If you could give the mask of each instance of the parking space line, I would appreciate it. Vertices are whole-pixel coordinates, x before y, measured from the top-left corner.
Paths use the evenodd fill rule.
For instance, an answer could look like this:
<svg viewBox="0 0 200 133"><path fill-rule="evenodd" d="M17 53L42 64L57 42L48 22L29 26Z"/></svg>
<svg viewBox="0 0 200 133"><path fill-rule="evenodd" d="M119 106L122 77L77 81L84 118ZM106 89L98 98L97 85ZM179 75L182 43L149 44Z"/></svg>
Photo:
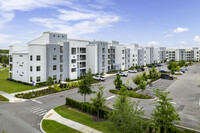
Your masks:
<svg viewBox="0 0 200 133"><path fill-rule="evenodd" d="M107 97L106 100L108 100L115 97L115 95L109 97Z"/></svg>

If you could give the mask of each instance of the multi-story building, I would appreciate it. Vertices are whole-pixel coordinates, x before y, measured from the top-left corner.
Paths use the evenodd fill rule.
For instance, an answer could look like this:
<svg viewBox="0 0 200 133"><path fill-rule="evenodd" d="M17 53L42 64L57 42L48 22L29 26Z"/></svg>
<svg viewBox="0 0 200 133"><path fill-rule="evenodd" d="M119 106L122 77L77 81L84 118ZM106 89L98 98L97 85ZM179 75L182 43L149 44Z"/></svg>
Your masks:
<svg viewBox="0 0 200 133"><path fill-rule="evenodd" d="M116 70L123 70L128 69L133 66L146 66L147 64L158 63L168 60L168 61L172 60L176 61L183 60L199 60L199 48L195 47L191 49L182 49L159 47L160 48L148 47L142 47L137 44L124 45L119 43L118 41L112 41L112 43L101 41L92 41L72 39L68 39L66 34L50 32L44 32L41 36L29 42L27 47L16 47L10 46L9 55L9 78L20 81L29 83L36 82L45 82L49 76L53 78L54 81L62 81L68 79L77 79L78 77L86 75L86 74L90 68L93 74L100 73L105 73L109 71Z"/></svg>

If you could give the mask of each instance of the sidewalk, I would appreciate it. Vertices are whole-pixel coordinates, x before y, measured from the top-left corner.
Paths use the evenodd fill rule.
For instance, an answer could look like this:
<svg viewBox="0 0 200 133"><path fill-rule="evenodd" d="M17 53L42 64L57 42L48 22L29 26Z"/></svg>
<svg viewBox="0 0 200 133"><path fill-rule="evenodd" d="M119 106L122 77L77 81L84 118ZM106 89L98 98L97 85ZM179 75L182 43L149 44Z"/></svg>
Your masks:
<svg viewBox="0 0 200 133"><path fill-rule="evenodd" d="M27 100L25 99L24 99L13 97L15 96L2 91L0 91L0 95L1 95L8 99L10 101L8 102L14 103L19 102L23 102Z"/></svg>
<svg viewBox="0 0 200 133"><path fill-rule="evenodd" d="M43 119L49 120L53 120L57 122L72 128L81 132L86 133L103 133L97 130L87 126L71 120L63 117L53 110L53 109L49 111L43 118L40 124L40 128L42 131L43 132L45 133L45 131L43 131L42 126L42 123Z"/></svg>

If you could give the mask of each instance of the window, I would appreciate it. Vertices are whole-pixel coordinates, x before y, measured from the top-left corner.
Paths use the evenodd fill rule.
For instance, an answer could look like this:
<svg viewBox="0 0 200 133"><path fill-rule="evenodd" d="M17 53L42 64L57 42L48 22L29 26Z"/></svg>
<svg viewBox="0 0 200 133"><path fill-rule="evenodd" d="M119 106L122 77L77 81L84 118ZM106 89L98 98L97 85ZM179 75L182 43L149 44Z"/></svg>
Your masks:
<svg viewBox="0 0 200 133"><path fill-rule="evenodd" d="M72 54L76 54L76 48L72 48L71 51Z"/></svg>
<svg viewBox="0 0 200 133"><path fill-rule="evenodd" d="M56 70L56 65L53 65L53 70Z"/></svg>
<svg viewBox="0 0 200 133"><path fill-rule="evenodd" d="M56 60L57 56L55 55L53 55L53 60Z"/></svg>
<svg viewBox="0 0 200 133"><path fill-rule="evenodd" d="M60 37L59 34L58 37Z"/></svg>
<svg viewBox="0 0 200 133"><path fill-rule="evenodd" d="M76 68L73 68L72 67L71 72L76 72Z"/></svg>
<svg viewBox="0 0 200 133"><path fill-rule="evenodd" d="M40 82L40 76L38 77L36 77L36 81L39 82Z"/></svg>
<svg viewBox="0 0 200 133"><path fill-rule="evenodd" d="M57 75L53 75L53 80L57 80Z"/></svg>
<svg viewBox="0 0 200 133"><path fill-rule="evenodd" d="M64 36L61 37L64 38Z"/></svg>
<svg viewBox="0 0 200 133"><path fill-rule="evenodd" d="M30 82L32 82L33 81L31 76L30 78Z"/></svg>
<svg viewBox="0 0 200 133"><path fill-rule="evenodd" d="M40 66L37 66L36 69L36 71L40 71Z"/></svg>
<svg viewBox="0 0 200 133"><path fill-rule="evenodd" d="M55 35L52 36L55 37Z"/></svg>
<svg viewBox="0 0 200 133"><path fill-rule="evenodd" d="M71 63L76 63L76 59L73 59L72 58Z"/></svg>
<svg viewBox="0 0 200 133"><path fill-rule="evenodd" d="M19 55L19 57L23 57L23 55Z"/></svg>
<svg viewBox="0 0 200 133"><path fill-rule="evenodd" d="M32 66L30 66L30 70L32 73Z"/></svg>
<svg viewBox="0 0 200 133"><path fill-rule="evenodd" d="M32 61L32 54L30 57L30 61Z"/></svg>
<svg viewBox="0 0 200 133"><path fill-rule="evenodd" d="M53 49L56 50L56 48Z"/></svg>
<svg viewBox="0 0 200 133"><path fill-rule="evenodd" d="M37 61L40 61L40 55L37 55L36 58Z"/></svg>

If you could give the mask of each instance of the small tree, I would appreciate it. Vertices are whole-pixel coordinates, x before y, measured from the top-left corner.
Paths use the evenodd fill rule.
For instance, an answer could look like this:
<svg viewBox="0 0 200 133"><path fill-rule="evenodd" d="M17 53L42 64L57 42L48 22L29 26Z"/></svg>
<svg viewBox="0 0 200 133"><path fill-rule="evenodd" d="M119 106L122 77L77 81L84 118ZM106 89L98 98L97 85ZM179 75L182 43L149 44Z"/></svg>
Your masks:
<svg viewBox="0 0 200 133"><path fill-rule="evenodd" d="M138 86L142 81L142 79L141 75L135 75L137 76L133 77L133 79L132 79L134 83Z"/></svg>
<svg viewBox="0 0 200 133"><path fill-rule="evenodd" d="M99 109L103 107L105 105L106 99L103 97L104 91L103 91L105 87L104 87L99 84L97 86L98 92L97 90L96 97L95 98L91 98L92 103L97 110L98 111L97 115L99 118Z"/></svg>
<svg viewBox="0 0 200 133"><path fill-rule="evenodd" d="M78 88L78 93L82 95L84 95L84 102L86 102L86 95L89 95L94 92L92 91L91 86L93 80L91 72L91 69L89 69L88 73L84 79L82 79L82 80L78 86L79 90Z"/></svg>
<svg viewBox="0 0 200 133"><path fill-rule="evenodd" d="M127 95L127 89L124 87L122 87L121 90L122 95L117 96L117 97L113 106L114 110L110 114L108 119L111 123L110 128L110 132L119 133L141 133L145 132L145 128L144 127L148 124L142 119L144 118L140 117L144 115L144 112L141 107L140 109L138 106L139 106L139 102L131 102L130 98Z"/></svg>
<svg viewBox="0 0 200 133"><path fill-rule="evenodd" d="M155 103L155 107L156 107L152 114L152 118L154 123L155 123L156 127L159 127L161 131L163 131L165 133L168 127L174 126L174 124L179 124L178 121L180 121L180 117L179 114L178 114L170 101L174 100L172 98L168 98L168 94L171 92L163 92L158 89L154 92L156 92L155 96L157 97L157 102Z"/></svg>
<svg viewBox="0 0 200 133"><path fill-rule="evenodd" d="M142 77L143 80L146 81L148 77L146 73L146 72L147 71L143 72Z"/></svg>
<svg viewBox="0 0 200 133"><path fill-rule="evenodd" d="M117 75L113 82L115 86L115 87L120 89L122 85L122 82L121 77L118 73Z"/></svg>
<svg viewBox="0 0 200 133"><path fill-rule="evenodd" d="M146 83L147 82L143 81L139 84L139 88L143 90L147 89L146 88Z"/></svg>
<svg viewBox="0 0 200 133"><path fill-rule="evenodd" d="M180 71L180 66L177 66L176 69L178 71Z"/></svg>
<svg viewBox="0 0 200 133"><path fill-rule="evenodd" d="M49 76L47 82L46 82L48 86L50 86L54 84L54 83L53 79Z"/></svg>

